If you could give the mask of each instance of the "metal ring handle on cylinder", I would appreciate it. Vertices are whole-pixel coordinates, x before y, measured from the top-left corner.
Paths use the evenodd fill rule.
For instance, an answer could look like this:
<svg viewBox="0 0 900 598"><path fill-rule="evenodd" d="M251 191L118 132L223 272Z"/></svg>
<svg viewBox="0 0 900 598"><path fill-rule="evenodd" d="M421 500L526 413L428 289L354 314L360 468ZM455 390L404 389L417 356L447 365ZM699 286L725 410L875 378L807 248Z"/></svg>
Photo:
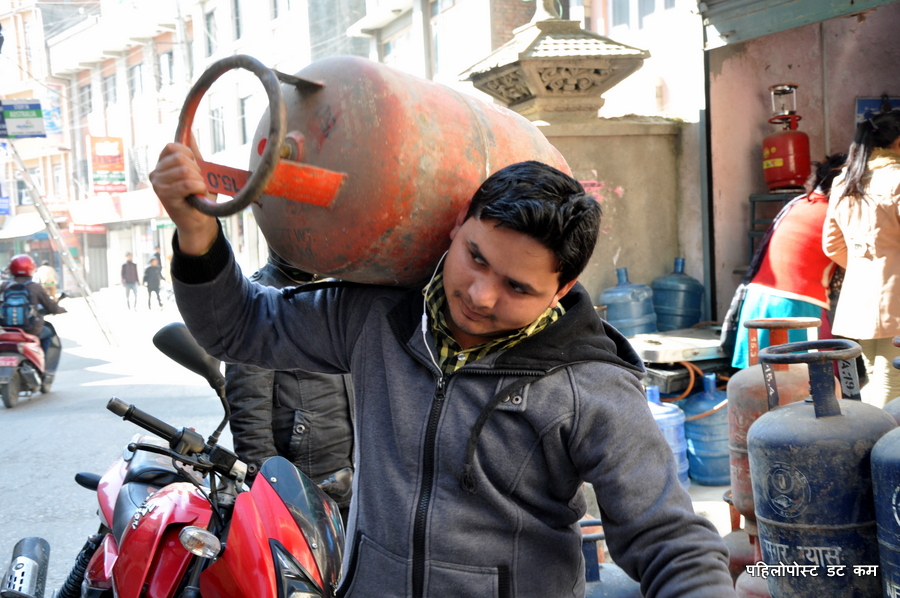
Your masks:
<svg viewBox="0 0 900 598"><path fill-rule="evenodd" d="M207 198L191 195L186 198L189 204L200 212L210 216L221 217L236 214L261 196L281 157L286 133L286 108L278 77L273 71L254 58L244 55L235 55L220 60L212 64L200 77L188 94L182 108L176 133L176 141L190 147L191 126L199 103L204 94L217 79L228 71L239 68L251 71L261 81L269 100L269 127L266 145L257 168L250 176L247 182L230 201L218 203Z"/></svg>
<svg viewBox="0 0 900 598"><path fill-rule="evenodd" d="M771 406L778 403L777 390L774 373L770 367L775 364L787 364L806 363L809 369L810 381L810 392L814 401L816 418L842 414L834 392L832 361L840 362L842 387L857 390L850 397L859 400L859 384L853 360L863 352L858 343L844 339L829 339L785 344L767 347L759 352L759 358L764 370L764 377ZM846 376L847 385L843 384Z"/></svg>
<svg viewBox="0 0 900 598"><path fill-rule="evenodd" d="M787 343L789 338L789 330L817 328L821 325L821 319L812 317L790 317L786 318L766 318L747 320L743 324L748 330L748 360L750 365L756 365L758 361L759 343L758 330L767 330L769 334L769 346L779 345ZM778 370L786 369L786 366L774 368Z"/></svg>

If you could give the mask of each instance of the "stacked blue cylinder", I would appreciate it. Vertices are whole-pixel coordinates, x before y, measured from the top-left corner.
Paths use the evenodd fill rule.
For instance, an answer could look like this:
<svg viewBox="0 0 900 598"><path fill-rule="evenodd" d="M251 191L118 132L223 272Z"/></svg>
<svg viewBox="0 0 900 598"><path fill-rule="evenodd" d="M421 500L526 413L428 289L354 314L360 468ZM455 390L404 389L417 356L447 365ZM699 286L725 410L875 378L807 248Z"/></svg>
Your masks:
<svg viewBox="0 0 900 598"><path fill-rule="evenodd" d="M651 412L674 454L679 481L686 490L690 488L689 467L684 425L685 421L685 415L681 408L674 404L661 402L659 388L658 386L647 386L646 392Z"/></svg>
<svg viewBox="0 0 900 598"><path fill-rule="evenodd" d="M659 331L665 331L689 328L699 323L701 319L704 288L699 281L684 273L685 260L681 257L675 257L674 272L655 279L651 284L654 309L657 316L657 326Z"/></svg>
<svg viewBox="0 0 900 598"><path fill-rule="evenodd" d="M657 331L657 317L653 307L652 290L649 286L641 283L631 283L628 279L627 268L620 268L616 270L618 281L617 285L604 291L600 297L600 303L607 306L607 321L626 337Z"/></svg>
<svg viewBox="0 0 900 598"><path fill-rule="evenodd" d="M692 395L678 402L685 415L685 434L691 479L701 485L710 486L722 486L730 484L729 426L727 404L721 406L726 399L726 392L716 388L716 374L705 374L703 380L703 391Z"/></svg>
<svg viewBox="0 0 900 598"><path fill-rule="evenodd" d="M882 436L873 447L871 454L871 468L877 530L878 549L881 569L879 576L882 581L882 587L885 596L895 595L900 587L900 523L897 518L900 511L900 427Z"/></svg>

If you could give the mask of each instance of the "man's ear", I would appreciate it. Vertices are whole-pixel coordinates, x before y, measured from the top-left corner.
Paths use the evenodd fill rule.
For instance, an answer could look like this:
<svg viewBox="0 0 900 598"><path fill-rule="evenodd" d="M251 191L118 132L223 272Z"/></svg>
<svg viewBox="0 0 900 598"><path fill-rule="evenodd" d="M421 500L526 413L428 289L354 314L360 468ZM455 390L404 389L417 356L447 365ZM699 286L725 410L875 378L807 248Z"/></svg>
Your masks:
<svg viewBox="0 0 900 598"><path fill-rule="evenodd" d="M451 231L449 236L452 241L466 219L467 214L471 203L471 199L466 201L459 213L457 214L454 227Z"/></svg>
<svg viewBox="0 0 900 598"><path fill-rule="evenodd" d="M577 282L577 278L576 280L571 281L559 289L559 290L552 301L550 305L551 308L555 308L560 300L566 295Z"/></svg>

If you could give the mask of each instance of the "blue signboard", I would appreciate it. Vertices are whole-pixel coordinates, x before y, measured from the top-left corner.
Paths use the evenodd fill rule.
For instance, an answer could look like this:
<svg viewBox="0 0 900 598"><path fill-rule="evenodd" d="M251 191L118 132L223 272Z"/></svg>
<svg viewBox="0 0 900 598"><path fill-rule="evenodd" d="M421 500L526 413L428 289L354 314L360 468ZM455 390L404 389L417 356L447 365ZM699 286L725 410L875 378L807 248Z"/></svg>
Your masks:
<svg viewBox="0 0 900 598"><path fill-rule="evenodd" d="M25 99L21 100L1 100L4 126L0 132L0 136L13 138L36 137L46 137L42 111L40 101L33 99Z"/></svg>
<svg viewBox="0 0 900 598"><path fill-rule="evenodd" d="M855 126L881 111L883 101L882 98L857 98L856 104ZM900 108L900 98L888 98L892 109L896 109Z"/></svg>

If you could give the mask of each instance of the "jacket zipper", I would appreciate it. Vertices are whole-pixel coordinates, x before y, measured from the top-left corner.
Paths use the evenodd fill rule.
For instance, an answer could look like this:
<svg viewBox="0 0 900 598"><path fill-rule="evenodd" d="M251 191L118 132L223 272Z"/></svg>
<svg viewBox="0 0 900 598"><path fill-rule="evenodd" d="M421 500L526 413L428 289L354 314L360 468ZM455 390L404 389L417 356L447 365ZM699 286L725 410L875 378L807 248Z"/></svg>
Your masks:
<svg viewBox="0 0 900 598"><path fill-rule="evenodd" d="M447 384L447 377L441 375L438 379L428 422L423 450L423 476L414 523L413 534L412 573L412 598L424 598L425 558L425 546L427 535L427 515L430 504L434 484L435 466L435 449L438 423L445 399L445 392ZM475 369L467 372L494 375L539 376L544 372L536 372L509 370L497 370L483 371Z"/></svg>
<svg viewBox="0 0 900 598"><path fill-rule="evenodd" d="M445 398L446 379L442 374L438 379L426 431L424 450L423 476L413 529L412 581L413 587L412 598L422 598L424 594L425 560L425 544L427 533L427 514L430 503L434 480L435 466L435 451L436 435L438 422Z"/></svg>

